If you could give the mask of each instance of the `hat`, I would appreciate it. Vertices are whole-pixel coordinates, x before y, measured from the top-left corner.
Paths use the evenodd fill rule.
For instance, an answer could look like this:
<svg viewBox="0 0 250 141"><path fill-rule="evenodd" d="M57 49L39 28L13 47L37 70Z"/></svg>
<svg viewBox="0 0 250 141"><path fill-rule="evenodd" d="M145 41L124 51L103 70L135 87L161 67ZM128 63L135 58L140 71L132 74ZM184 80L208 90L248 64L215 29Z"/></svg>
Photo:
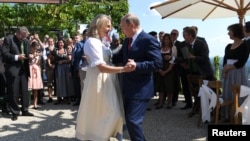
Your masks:
<svg viewBox="0 0 250 141"><path fill-rule="evenodd" d="M113 33L112 38L112 40L119 40L119 34L117 33Z"/></svg>

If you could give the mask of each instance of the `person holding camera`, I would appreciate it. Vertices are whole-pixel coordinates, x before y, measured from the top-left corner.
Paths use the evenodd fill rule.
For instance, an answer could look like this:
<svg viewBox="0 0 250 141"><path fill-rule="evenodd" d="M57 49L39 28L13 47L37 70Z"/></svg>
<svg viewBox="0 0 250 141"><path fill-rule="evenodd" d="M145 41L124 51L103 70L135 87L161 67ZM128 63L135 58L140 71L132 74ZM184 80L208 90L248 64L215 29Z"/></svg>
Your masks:
<svg viewBox="0 0 250 141"><path fill-rule="evenodd" d="M28 82L28 77L30 76L29 63L29 59L32 58L29 41L27 38L29 34L29 32L27 28L23 26L18 28L14 35L8 35L4 40L3 46L2 49L2 54L3 60L5 64L5 71L7 82L7 91L10 109L12 115L11 119L13 120L17 120L19 115L19 112L22 111L22 115L25 116L34 116L33 114L28 111L29 103ZM19 107L19 96L20 94L21 102L21 106L22 104L21 110Z"/></svg>

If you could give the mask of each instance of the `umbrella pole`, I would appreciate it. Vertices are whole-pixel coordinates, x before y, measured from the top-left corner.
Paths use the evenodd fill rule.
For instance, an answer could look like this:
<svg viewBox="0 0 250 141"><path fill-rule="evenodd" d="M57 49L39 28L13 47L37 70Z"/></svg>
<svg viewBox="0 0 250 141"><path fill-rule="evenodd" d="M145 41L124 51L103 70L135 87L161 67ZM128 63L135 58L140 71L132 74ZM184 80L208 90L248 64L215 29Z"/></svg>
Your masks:
<svg viewBox="0 0 250 141"><path fill-rule="evenodd" d="M237 11L239 19L239 23L243 25L244 16L246 12L246 10L239 10Z"/></svg>

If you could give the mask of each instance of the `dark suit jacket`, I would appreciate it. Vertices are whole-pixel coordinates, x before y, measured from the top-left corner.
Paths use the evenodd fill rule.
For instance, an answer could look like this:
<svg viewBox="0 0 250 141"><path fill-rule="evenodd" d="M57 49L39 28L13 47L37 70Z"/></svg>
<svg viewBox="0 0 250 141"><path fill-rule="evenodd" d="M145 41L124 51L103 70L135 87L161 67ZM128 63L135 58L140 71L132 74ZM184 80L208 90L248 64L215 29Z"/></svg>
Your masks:
<svg viewBox="0 0 250 141"><path fill-rule="evenodd" d="M247 49L249 54L250 52L250 39L246 40L245 39L245 43L247 44Z"/></svg>
<svg viewBox="0 0 250 141"><path fill-rule="evenodd" d="M137 36L137 37L135 41L133 42L132 46L128 51L128 39L125 39L124 43L122 47L122 48L118 54L114 55L113 60L115 64L119 64L121 61L124 66L126 64L128 59L133 59L136 63L136 70L132 72L128 73L123 73L123 78L122 76L123 82L123 87L122 85L124 97L130 99L149 99L153 97L154 95L153 73L153 71L154 71L162 67L162 60L160 51L160 47L159 43L154 37L143 31Z"/></svg>
<svg viewBox="0 0 250 141"><path fill-rule="evenodd" d="M30 74L29 65L29 61L28 59L24 61L23 64L20 60L16 61L15 59L15 55L17 55L21 54L21 50L20 45L21 45L21 41L18 40L15 35L8 35L4 40L2 51L3 62L5 63L5 67L6 77L14 77L18 75L22 67L23 68L25 73L29 78ZM29 43L28 39L25 39L24 42L24 48L25 56L28 58L29 54L31 54L30 46Z"/></svg>
<svg viewBox="0 0 250 141"><path fill-rule="evenodd" d="M197 39L198 40L195 40L193 47L195 59L194 60L198 65L200 75L202 75L206 77L210 77L209 78L213 76L214 75L214 71L211 64L209 57L209 49L207 45L202 41Z"/></svg>
<svg viewBox="0 0 250 141"><path fill-rule="evenodd" d="M177 47L177 45L176 44L177 52L177 58L175 58L175 63L177 64L182 68L186 70L188 66L188 59L185 59L183 53L182 52L182 48L186 47L186 43L184 40L183 42L179 42Z"/></svg>
<svg viewBox="0 0 250 141"><path fill-rule="evenodd" d="M208 48L208 45L206 39L203 37L197 36L196 39L203 41Z"/></svg>

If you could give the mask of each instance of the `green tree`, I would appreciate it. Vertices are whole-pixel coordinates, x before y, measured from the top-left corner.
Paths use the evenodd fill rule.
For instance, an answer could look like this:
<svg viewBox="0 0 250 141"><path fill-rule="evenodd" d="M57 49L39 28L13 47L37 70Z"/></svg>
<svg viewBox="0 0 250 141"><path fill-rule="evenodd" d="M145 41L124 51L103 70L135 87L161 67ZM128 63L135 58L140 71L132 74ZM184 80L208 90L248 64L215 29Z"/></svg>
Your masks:
<svg viewBox="0 0 250 141"><path fill-rule="evenodd" d="M217 56L215 56L213 61L214 69L214 75L216 79L216 80L220 80L220 67L219 69L220 63L220 58L217 54Z"/></svg>
<svg viewBox="0 0 250 141"><path fill-rule="evenodd" d="M63 3L59 5L57 4L30 4L20 3L14 4L0 3L0 11L1 15L0 16L2 28L0 28L0 37L8 34L13 32L13 28L20 26L26 26L33 32L38 32L42 35L46 34L52 29L61 30L67 30L71 35L75 33L78 23L83 23L87 24L98 14L106 14L112 16L112 21L114 26L118 26L121 18L124 15L128 12L128 4L127 0L118 0L114 1L110 0L101 0L98 2L91 2L87 0L68 0Z"/></svg>

